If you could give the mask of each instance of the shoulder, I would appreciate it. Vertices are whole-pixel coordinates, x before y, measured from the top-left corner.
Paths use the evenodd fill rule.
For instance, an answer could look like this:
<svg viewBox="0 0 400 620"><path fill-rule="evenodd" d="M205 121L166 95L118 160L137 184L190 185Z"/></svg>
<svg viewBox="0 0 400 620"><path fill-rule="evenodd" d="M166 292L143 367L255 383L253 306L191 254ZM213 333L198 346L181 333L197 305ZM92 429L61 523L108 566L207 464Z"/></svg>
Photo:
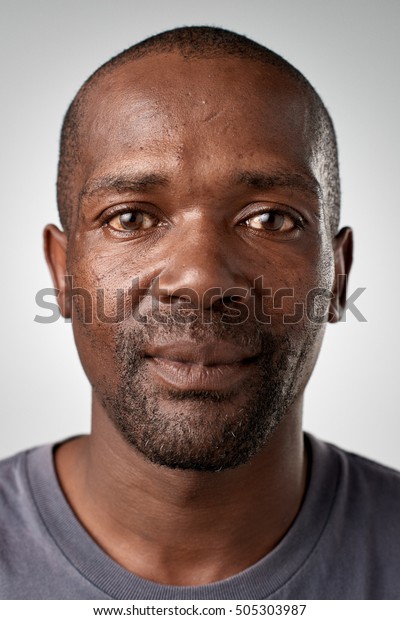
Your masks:
<svg viewBox="0 0 400 620"><path fill-rule="evenodd" d="M326 465L334 460L339 461L343 475L355 477L360 480L367 480L371 483L385 481L385 483L392 484L396 486L400 485L400 472L394 469L355 453L343 449L331 443L318 439L306 432L306 438L310 441L312 457L318 465Z"/></svg>
<svg viewBox="0 0 400 620"><path fill-rule="evenodd" d="M0 496L2 499L2 513L4 512L4 508L9 506L10 502L14 499L16 501L22 498L27 489L26 462L26 458L29 451L25 451L0 461Z"/></svg>
<svg viewBox="0 0 400 620"><path fill-rule="evenodd" d="M0 462L0 539L11 532L13 538L18 530L18 525L27 532L27 524L32 525L32 518L36 512L35 504L30 485L28 467L28 461L32 454L41 457L51 454L52 446L44 446L21 452ZM47 460L42 458L44 465Z"/></svg>
<svg viewBox="0 0 400 620"><path fill-rule="evenodd" d="M280 598L339 599L399 599L400 549L400 474L395 470L307 435L309 443L310 477L306 495L297 522L296 550L302 546L306 549L307 559L302 563L301 568L285 589L279 591Z"/></svg>
<svg viewBox="0 0 400 620"><path fill-rule="evenodd" d="M19 495L22 490L28 485L27 467L28 459L33 455L38 455L42 458L51 454L52 450L52 445L45 445L26 450L4 459L0 460L0 493L7 494Z"/></svg>
<svg viewBox="0 0 400 620"><path fill-rule="evenodd" d="M389 498L400 498L400 472L363 456L350 452L330 443L319 440L312 436L307 434L307 436L311 444L311 452L314 465L329 471L334 469L339 472L339 476L340 484L346 486L351 485L352 491L359 493L377 493L380 495L389 494Z"/></svg>
<svg viewBox="0 0 400 620"><path fill-rule="evenodd" d="M45 587L47 583L45 577L47 569L47 559L54 556L54 544L38 509L36 496L31 483L31 463L34 459L43 473L43 486L45 486L52 460L52 446L48 445L23 452L0 462L0 598L5 599L36 598L41 598L40 591L46 592L45 598L51 598Z"/></svg>
<svg viewBox="0 0 400 620"><path fill-rule="evenodd" d="M342 476L345 481L355 485L355 488L361 492L368 490L370 493L374 488L376 492L385 493L392 490L397 496L400 492L400 472L387 466L355 453L349 452L331 444L327 443L326 448L337 456L340 462Z"/></svg>
<svg viewBox="0 0 400 620"><path fill-rule="evenodd" d="M52 461L52 446L48 445L21 452L13 456L0 461L0 546L4 549L22 545L24 540L36 538L38 529L42 529L42 520L40 519L31 485L29 464L32 459L36 459L44 475Z"/></svg>
<svg viewBox="0 0 400 620"><path fill-rule="evenodd" d="M324 480L326 485L335 484L336 488L333 511L336 517L342 516L345 525L359 531L363 527L373 538L373 532L377 532L381 538L391 534L395 537L398 550L400 539L400 472L364 457L344 450L334 445L317 440L311 436L313 460L315 455L315 466L319 466L325 471ZM335 476L330 476L331 472L335 472ZM337 526L342 519L338 518Z"/></svg>

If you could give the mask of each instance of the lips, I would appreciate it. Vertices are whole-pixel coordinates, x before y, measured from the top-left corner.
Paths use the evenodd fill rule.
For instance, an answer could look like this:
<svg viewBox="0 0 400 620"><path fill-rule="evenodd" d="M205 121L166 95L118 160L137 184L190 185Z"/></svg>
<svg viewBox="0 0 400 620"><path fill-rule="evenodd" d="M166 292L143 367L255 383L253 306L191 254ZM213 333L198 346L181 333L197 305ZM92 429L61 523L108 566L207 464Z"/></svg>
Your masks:
<svg viewBox="0 0 400 620"><path fill-rule="evenodd" d="M251 373L258 357L258 353L252 350L242 348L227 342L199 343L187 342L176 342L150 347L146 352L146 358L151 371L153 380L175 390L184 391L203 390L220 392L231 390Z"/></svg>

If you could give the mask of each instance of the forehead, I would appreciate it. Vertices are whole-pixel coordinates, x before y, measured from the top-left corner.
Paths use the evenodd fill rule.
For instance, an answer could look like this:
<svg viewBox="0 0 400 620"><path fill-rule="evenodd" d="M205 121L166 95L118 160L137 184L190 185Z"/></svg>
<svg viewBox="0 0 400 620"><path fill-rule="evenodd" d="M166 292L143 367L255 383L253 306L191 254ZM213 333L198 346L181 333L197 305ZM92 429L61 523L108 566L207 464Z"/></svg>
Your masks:
<svg viewBox="0 0 400 620"><path fill-rule="evenodd" d="M151 55L119 66L97 78L86 92L80 131L81 168L76 180L80 188L92 178L130 167L136 161L148 167L161 166L167 174L185 168L198 176L201 169L210 176L217 166L220 175L238 165L242 161L244 168L272 166L312 175L312 148L309 127L309 104L303 89L293 78L274 67L252 60L233 57L213 58L185 58L177 53Z"/></svg>
<svg viewBox="0 0 400 620"><path fill-rule="evenodd" d="M274 124L269 123L269 131L287 126L294 129L299 128L307 117L308 102L300 85L289 75L274 67L253 60L233 57L186 59L177 53L152 55L117 66L94 82L93 87L89 89L84 118L89 125L95 120L95 130L101 129L100 120L107 125L116 120L136 121L135 112L145 116L144 120L156 122L158 114L179 118L184 122L192 119L198 122L209 120L209 106L214 105L219 114L219 124L241 114L244 125L237 129L244 133L252 123L256 125L263 117L267 123L272 117Z"/></svg>

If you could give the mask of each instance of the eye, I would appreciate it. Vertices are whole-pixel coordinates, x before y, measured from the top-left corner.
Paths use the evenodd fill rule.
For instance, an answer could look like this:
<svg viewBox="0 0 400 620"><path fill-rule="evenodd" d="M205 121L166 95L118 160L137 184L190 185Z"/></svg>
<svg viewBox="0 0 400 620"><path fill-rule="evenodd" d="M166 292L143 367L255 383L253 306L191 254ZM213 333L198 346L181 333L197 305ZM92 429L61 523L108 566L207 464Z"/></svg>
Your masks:
<svg viewBox="0 0 400 620"><path fill-rule="evenodd" d="M275 210L270 210L249 218L243 222L244 225L250 228L272 232L290 232L300 225L291 215Z"/></svg>
<svg viewBox="0 0 400 620"><path fill-rule="evenodd" d="M158 220L155 216L140 210L131 210L117 215L111 218L108 223L109 227L117 231L139 231L151 228L157 226Z"/></svg>

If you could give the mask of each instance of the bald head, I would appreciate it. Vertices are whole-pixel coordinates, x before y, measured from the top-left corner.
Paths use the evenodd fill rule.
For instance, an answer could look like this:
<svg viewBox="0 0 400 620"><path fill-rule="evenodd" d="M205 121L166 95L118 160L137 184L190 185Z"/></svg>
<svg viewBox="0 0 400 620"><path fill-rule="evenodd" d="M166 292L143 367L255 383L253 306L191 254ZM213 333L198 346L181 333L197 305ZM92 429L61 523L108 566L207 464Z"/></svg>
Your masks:
<svg viewBox="0 0 400 620"><path fill-rule="evenodd" d="M205 59L234 59L254 62L254 67L263 68L262 81L268 82L270 71L277 71L285 75L294 86L293 93L304 108L306 130L321 191L321 197L331 233L335 234L338 228L340 208L340 189L336 140L332 122L328 113L318 94L300 72L281 57L270 50L241 35L218 28L206 27L184 27L165 32L145 40L129 48L102 65L84 84L69 107L64 120L61 137L57 189L58 205L61 222L65 230L69 232L77 200L76 195L72 189L81 161L82 153L87 143L87 112L101 101L106 87L113 83L115 76L120 75L125 65L133 63L147 57L163 56L164 63L166 55L170 54L172 58L178 55L187 61ZM155 69L154 86L157 89L157 77ZM296 106L293 106L293 114L297 115ZM120 78L118 89L123 86Z"/></svg>

